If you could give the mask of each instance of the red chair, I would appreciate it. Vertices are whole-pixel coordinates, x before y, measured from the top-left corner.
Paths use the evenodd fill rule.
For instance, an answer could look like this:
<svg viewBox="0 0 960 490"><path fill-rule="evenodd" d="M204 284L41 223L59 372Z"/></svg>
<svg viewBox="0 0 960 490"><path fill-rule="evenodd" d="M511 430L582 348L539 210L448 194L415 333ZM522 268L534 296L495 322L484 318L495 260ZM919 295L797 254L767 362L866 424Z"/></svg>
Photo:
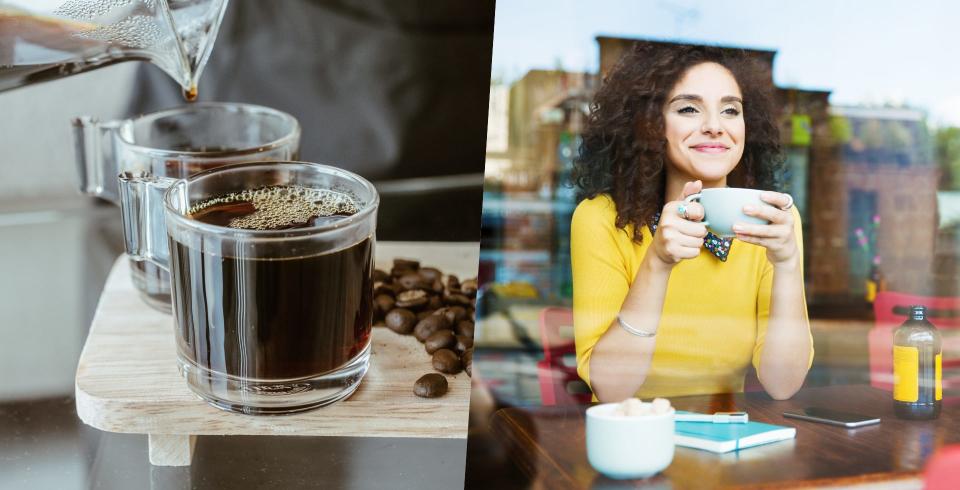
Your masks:
<svg viewBox="0 0 960 490"><path fill-rule="evenodd" d="M537 363L537 370L542 402L543 406L589 403L591 399L591 393L588 386L579 377L574 362L569 361L576 355L573 337L573 314L569 308L555 307L547 307L541 311L539 320L540 334L545 358Z"/></svg>
<svg viewBox="0 0 960 490"><path fill-rule="evenodd" d="M948 374L947 369L960 367L960 358L948 358L949 353L960 351L960 335L949 335L942 331L960 328L960 297L939 297L919 296L902 293L884 291L878 293L874 303L875 325L868 333L870 374L871 386L889 391L893 390L893 331L905 321L910 313L909 307L913 305L927 306L929 319L941 330L944 356L942 360L943 371L943 389L960 388L960 373Z"/></svg>
<svg viewBox="0 0 960 490"><path fill-rule="evenodd" d="M941 448L927 463L924 474L924 490L954 490L960 487L960 445L952 445Z"/></svg>

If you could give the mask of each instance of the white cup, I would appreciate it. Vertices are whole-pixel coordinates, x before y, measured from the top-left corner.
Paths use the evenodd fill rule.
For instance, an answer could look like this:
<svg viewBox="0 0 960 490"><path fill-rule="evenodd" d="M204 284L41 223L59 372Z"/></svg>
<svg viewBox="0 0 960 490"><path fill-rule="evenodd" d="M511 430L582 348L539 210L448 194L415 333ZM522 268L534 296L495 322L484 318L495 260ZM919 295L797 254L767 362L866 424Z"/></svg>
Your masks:
<svg viewBox="0 0 960 490"><path fill-rule="evenodd" d="M672 461L675 447L674 438L674 417L675 411L672 407L667 413L654 415L632 416L613 415L618 403L607 403L588 408L586 412L586 439L588 460L593 468L608 477L615 479L630 479L647 478L667 468Z"/></svg>
<svg viewBox="0 0 960 490"><path fill-rule="evenodd" d="M753 224L770 224L768 220L744 214L743 207L747 205L753 205L757 207L771 206L760 199L761 190L740 188L709 188L685 198L686 202L698 201L703 207L705 214L703 224L716 235L725 238L732 238L737 235L733 230L733 225L738 222Z"/></svg>

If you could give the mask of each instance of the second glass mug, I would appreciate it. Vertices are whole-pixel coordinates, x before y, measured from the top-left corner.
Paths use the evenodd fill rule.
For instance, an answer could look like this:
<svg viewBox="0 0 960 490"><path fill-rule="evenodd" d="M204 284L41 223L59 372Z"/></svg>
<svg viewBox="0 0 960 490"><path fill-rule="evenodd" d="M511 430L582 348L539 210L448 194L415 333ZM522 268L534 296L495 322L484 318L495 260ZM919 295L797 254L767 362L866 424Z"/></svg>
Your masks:
<svg viewBox="0 0 960 490"><path fill-rule="evenodd" d="M125 208L134 204L122 201L117 191L117 175L124 172L144 172L160 177L183 178L201 171L229 164L270 160L297 160L301 133L298 121L289 114L262 106L238 103L197 103L186 106L157 112L126 120L101 122L91 117L77 117L73 122L82 192L108 200ZM130 267L134 285L146 303L160 311L171 312L169 273L150 262L131 260Z"/></svg>
<svg viewBox="0 0 960 490"><path fill-rule="evenodd" d="M359 385L369 366L376 217L380 198L372 184L355 174L329 166L300 162L263 162L223 166L179 180L129 173L120 175L120 197L133 205L122 208L127 253L170 270L179 367L191 390L218 408L248 414L291 413L329 404L350 395ZM316 214L287 223L265 210L290 209L308 203L350 203L347 213L341 205L323 207L336 212ZM260 212L272 225L259 228L234 227L236 216L257 217Z"/></svg>

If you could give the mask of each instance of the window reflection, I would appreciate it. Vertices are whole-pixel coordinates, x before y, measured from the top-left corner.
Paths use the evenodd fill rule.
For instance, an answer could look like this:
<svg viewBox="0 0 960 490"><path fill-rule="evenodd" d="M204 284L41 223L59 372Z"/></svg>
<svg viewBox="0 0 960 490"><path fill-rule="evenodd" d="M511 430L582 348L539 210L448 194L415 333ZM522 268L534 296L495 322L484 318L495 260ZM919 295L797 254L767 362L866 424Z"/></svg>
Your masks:
<svg viewBox="0 0 960 490"><path fill-rule="evenodd" d="M786 166L782 179L784 190L792 195L803 220L806 292L817 354L805 386L857 383L890 386L889 360L874 359L887 350L885 336L874 333L881 326L873 308L879 294L905 293L917 300L960 295L957 266L960 253L960 128L934 124L924 108L897 103L831 104L831 87L800 87L774 83L777 51L747 48L748 53L762 62L774 94ZM478 348L478 368L504 404L535 405L555 400L551 382L571 401L583 401L588 389L563 365L545 363L552 353L565 356L565 366L573 366L569 349L572 335L550 341L543 322L544 307L571 307L570 217L578 201L570 177L592 96L609 69L633 43L666 44L662 41L602 36L596 38L599 72L531 69L513 82L492 81L482 227L481 280L485 283ZM949 361L960 359L960 336L946 328L944 336L944 389L960 389L960 371ZM960 314L946 307L932 316L952 317ZM746 390L759 389L755 379L747 377Z"/></svg>

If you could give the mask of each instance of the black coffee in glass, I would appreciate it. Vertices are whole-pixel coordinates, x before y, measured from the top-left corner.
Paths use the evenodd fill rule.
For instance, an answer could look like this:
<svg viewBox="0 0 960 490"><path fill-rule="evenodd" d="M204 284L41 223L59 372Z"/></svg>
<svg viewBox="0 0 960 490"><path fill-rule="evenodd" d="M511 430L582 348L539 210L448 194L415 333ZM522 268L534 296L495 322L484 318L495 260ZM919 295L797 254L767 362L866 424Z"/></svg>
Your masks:
<svg viewBox="0 0 960 490"><path fill-rule="evenodd" d="M355 358L369 345L372 317L373 238L369 237L351 245L324 253L296 254L295 244L291 244L290 253L282 257L265 257L244 253L243 247L233 247L228 252L208 244L186 244L170 238L171 268L174 276L185 279L172 292L179 325L178 346L182 356L200 368L242 379L263 380L296 380L316 377L340 368ZM259 188L205 199L191 206L186 217L203 223L242 230L300 230L333 224L357 213L358 207L350 196L331 190L286 185Z"/></svg>

